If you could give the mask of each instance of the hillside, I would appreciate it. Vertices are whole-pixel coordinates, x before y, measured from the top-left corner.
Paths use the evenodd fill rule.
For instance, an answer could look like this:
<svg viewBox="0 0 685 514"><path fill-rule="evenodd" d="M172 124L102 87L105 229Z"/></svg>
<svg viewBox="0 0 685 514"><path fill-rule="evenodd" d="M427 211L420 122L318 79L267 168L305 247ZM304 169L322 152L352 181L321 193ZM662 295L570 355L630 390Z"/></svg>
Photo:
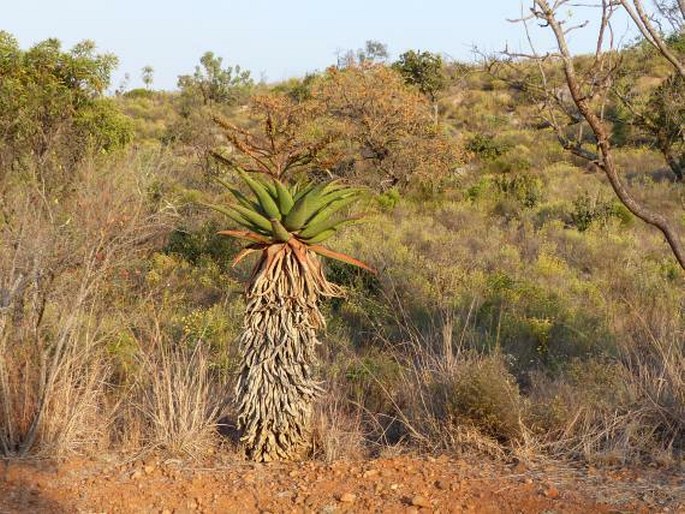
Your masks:
<svg viewBox="0 0 685 514"><path fill-rule="evenodd" d="M3 458L0 511L223 511L240 502L246 512L317 511L442 511L674 512L682 507L685 460L685 276L660 232L637 219L616 197L599 167L565 150L541 110L540 96L519 79L533 72L531 66L487 68L424 57L440 71L440 89L427 91L409 81L401 63L353 62L281 84L256 84L246 75L217 79L205 54L205 74L188 75L177 92L136 89L103 95L113 62L90 46L67 52L53 39L24 52L7 33L1 33L0 160L0 454ZM242 356L253 340L257 341L252 367L278 361L278 370L293 371L279 356L259 359L258 349L289 333L310 359L296 369L312 388L311 429L300 434L302 464L249 464L234 437L250 402L242 401L250 372ZM605 106L617 168L633 196L664 215L685 236L684 190L659 142L615 95ZM623 50L622 92L638 107L656 112L655 97L672 101L668 66L643 44ZM296 256L285 264L288 291L267 307L250 311L254 284L271 262L267 248L275 246ZM306 192L349 202L332 209L343 225L322 224L288 219ZM251 397L258 410L281 390L272 386ZM246 242L216 235L227 228L236 233ZM594 145L581 121L581 145ZM296 253L329 246L312 258ZM266 203L277 202L275 214L263 212ZM283 400L281 411L300 408ZM302 302L292 290L310 293ZM550 67L550 81L563 78ZM263 177L256 187L245 177ZM578 57L581 70L591 59Z"/></svg>

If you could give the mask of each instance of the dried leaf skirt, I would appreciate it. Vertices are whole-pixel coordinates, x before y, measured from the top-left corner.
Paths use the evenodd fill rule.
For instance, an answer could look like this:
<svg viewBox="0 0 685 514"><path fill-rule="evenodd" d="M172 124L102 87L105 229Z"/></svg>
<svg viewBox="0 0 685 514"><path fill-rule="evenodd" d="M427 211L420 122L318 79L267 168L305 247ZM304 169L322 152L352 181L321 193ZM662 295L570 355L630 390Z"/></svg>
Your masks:
<svg viewBox="0 0 685 514"><path fill-rule="evenodd" d="M341 296L342 289L326 281L318 258L304 248L294 248L287 244L271 246L264 251L248 287L244 329L240 342L242 359L240 376L236 388L238 404L238 423L247 457L255 461L290 460L298 458L307 450L310 439L310 428L313 403L322 390L315 379L317 331L326 326L318 306L321 296Z"/></svg>

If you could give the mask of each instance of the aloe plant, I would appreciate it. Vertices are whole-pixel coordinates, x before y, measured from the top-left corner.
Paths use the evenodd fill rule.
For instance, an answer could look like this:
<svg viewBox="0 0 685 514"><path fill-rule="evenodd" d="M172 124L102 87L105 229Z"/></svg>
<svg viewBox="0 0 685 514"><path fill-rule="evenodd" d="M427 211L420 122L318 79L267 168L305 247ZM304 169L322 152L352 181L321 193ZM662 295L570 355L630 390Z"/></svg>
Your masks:
<svg viewBox="0 0 685 514"><path fill-rule="evenodd" d="M228 205L204 204L227 216L241 228L220 231L220 235L246 240L250 243L235 257L233 265L239 264L250 253L261 252L247 288L244 327L240 342L242 361L236 392L238 407L238 426L247 456L255 461L290 460L300 457L308 445L313 402L322 391L315 378L317 332L325 327L325 321L318 307L321 297L340 297L344 293L340 287L327 281L318 255L335 259L375 272L372 268L350 256L336 252L320 244L357 218L339 216L340 211L360 198L362 191L335 181L323 184L305 182L289 187L277 179L250 175L238 168L239 174L253 194L251 199L225 181L218 179L233 195L235 202Z"/></svg>

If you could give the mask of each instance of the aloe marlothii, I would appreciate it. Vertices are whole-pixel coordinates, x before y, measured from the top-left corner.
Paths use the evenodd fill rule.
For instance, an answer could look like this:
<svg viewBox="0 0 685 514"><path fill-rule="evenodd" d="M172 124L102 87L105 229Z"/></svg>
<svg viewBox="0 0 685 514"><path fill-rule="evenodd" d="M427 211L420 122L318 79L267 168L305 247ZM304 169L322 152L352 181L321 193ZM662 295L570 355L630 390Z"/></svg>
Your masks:
<svg viewBox="0 0 685 514"><path fill-rule="evenodd" d="M227 183L220 181L235 197L236 203L229 205L206 205L230 217L242 230L223 230L219 234L245 240L250 242L235 258L234 265L253 252L261 252L247 288L247 302L243 333L240 341L242 360L236 391L238 403L238 423L248 458L258 461L285 460L297 458L307 446L313 402L321 390L315 379L313 368L316 362L317 331L325 327L325 321L318 307L320 298L342 296L342 288L327 281L317 254L342 261L373 271L370 267L352 257L332 251L320 244L354 219L335 216L344 208L359 198L361 191L335 182L319 184L308 183L289 188L277 179L253 177L239 169L240 175L255 196L250 199Z"/></svg>

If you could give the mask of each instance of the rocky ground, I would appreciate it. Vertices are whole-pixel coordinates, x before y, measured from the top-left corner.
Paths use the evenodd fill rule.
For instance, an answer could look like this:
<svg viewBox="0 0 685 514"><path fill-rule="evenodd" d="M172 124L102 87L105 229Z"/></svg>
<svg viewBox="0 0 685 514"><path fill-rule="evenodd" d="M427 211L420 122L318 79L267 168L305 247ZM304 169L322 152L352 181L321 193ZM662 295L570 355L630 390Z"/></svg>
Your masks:
<svg viewBox="0 0 685 514"><path fill-rule="evenodd" d="M410 513L415 512L554 513L685 512L685 474L683 469L597 469L590 467L568 467L550 463L527 464L521 463L505 464L475 459L468 460L444 455L435 458L404 455L376 460L272 464L264 465L220 457L204 463L149 456L132 460L119 457L105 457L98 459L71 459L63 462L25 461L0 464L0 513L125 512L140 513L324 513L369 512Z"/></svg>

